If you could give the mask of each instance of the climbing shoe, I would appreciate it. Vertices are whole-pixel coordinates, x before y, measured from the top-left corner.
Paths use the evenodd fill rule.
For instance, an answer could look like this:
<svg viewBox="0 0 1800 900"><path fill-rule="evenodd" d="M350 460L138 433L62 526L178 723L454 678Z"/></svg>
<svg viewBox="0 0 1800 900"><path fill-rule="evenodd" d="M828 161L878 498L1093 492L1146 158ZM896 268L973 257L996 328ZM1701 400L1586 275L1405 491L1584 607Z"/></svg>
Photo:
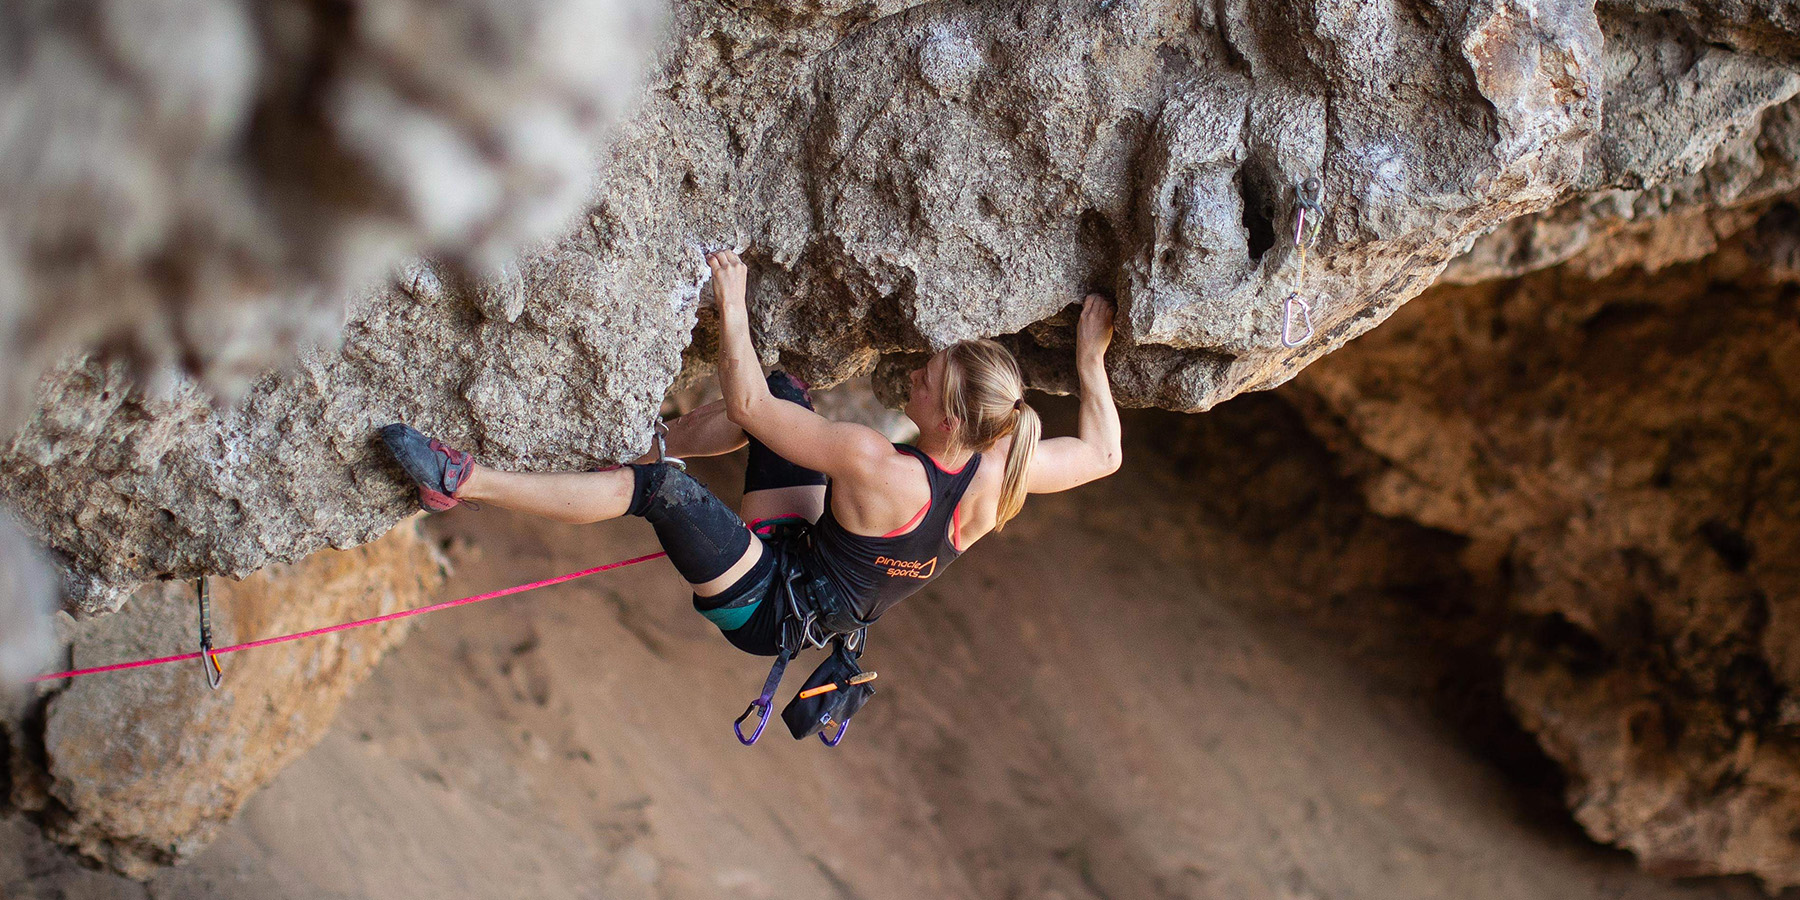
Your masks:
<svg viewBox="0 0 1800 900"><path fill-rule="evenodd" d="M455 450L405 424L395 423L381 428L382 439L395 458L418 486L420 507L429 512L441 512L455 507L460 501L453 495L473 471L474 463L471 454Z"/></svg>
<svg viewBox="0 0 1800 900"><path fill-rule="evenodd" d="M777 398L793 402L810 410L814 408L810 392L810 386L804 381L782 370L774 370L767 375L766 382L772 394Z"/></svg>

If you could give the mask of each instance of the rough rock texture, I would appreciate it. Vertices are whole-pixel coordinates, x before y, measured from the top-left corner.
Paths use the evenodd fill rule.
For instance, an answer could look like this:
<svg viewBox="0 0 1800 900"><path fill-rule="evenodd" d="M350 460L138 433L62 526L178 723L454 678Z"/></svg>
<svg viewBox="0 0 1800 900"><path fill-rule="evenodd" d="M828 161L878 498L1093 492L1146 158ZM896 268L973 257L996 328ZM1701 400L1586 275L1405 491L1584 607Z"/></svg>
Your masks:
<svg viewBox="0 0 1800 900"><path fill-rule="evenodd" d="M51 837L125 874L143 877L202 849L259 787L316 743L327 731L342 701L409 627L406 619L290 644L222 656L225 679L217 692L209 690L196 663L79 678L47 692L39 707L9 727L15 749L8 767L15 806L35 813ZM215 643L222 645L423 605L444 580L443 561L412 525L353 551L320 553L297 565L274 567L236 584L217 578L212 583ZM191 650L197 640L192 586L169 582L146 589L120 614L76 625L70 635L72 664L84 666Z"/></svg>
<svg viewBox="0 0 1800 900"><path fill-rule="evenodd" d="M1774 888L1800 884L1800 430L1800 337L1796 288L1771 278L1767 260L1791 259L1796 211L1784 206L1707 263L1596 282L1559 270L1492 287L1434 289L1356 347L1313 368L1293 386L1319 431L1334 436L1375 510L1471 537L1464 561L1508 590L1514 623L1500 647L1508 699L1522 722L1569 775L1568 799L1577 820L1597 839L1629 848L1652 870L1674 875L1750 872Z"/></svg>
<svg viewBox="0 0 1800 900"><path fill-rule="evenodd" d="M1547 211L1518 217L1480 240L1446 269L1445 280L1469 283L1510 276L1569 261L1592 278L1628 264L1659 266L1697 259L1717 249L1718 241L1753 222L1762 202L1800 185L1800 101L1791 100L1800 86L1800 37L1784 7L1771 3L1766 10L1748 4L1675 16L1663 3L1643 2L1602 4L1605 127L1588 144L1568 200Z"/></svg>
<svg viewBox="0 0 1800 900"><path fill-rule="evenodd" d="M660 25L657 6L645 0L357 0L339 3L280 0L71 0L4 4L0 17L0 444L29 417L38 376L67 353L89 350L126 365L160 397L180 378L197 379L214 398L236 398L254 377L305 344L331 343L342 324L346 298L417 254L434 254L470 271L491 271L520 247L564 230L586 196L596 165L595 144L634 95ZM22 585L0 582L0 619L10 622L34 616L50 595L15 593ZM0 528L0 560L35 553ZM0 651L0 671L17 668L17 654L10 639Z"/></svg>
<svg viewBox="0 0 1800 900"><path fill-rule="evenodd" d="M1650 0L1593 7L1571 0L1288 0L912 3L828 1L808 4L694 4L678 7L655 76L604 158L581 225L505 266L414 264L357 303L343 342L257 380L238 409L218 413L195 383L146 392L117 357L68 360L43 386L42 411L0 457L0 487L69 576L65 609L84 614L116 610L137 584L159 575L234 574L373 539L409 513L409 493L372 443L375 426L403 418L506 466L577 467L638 452L665 392L700 375L710 348L699 250L742 245L754 268L753 319L765 356L823 384L872 371L878 391L922 353L961 337L1007 335L1040 388L1068 388L1069 304L1096 287L1120 298L1120 337L1109 363L1122 402L1198 411L1244 390L1272 387L1385 319L1459 257L1457 278L1486 280L1569 259L1591 274L1705 254L1795 185L1800 32L1787 8L1757 1L1705 8ZM1673 308L1686 327L1643 336L1665 322L1580 284L1567 296L1487 288L1514 316L1455 318L1436 329L1488 349L1478 371L1460 342L1398 349L1388 371L1421 372L1446 414L1428 431L1407 423L1418 405L1351 387L1318 389L1320 429L1342 416L1344 441L1396 461L1422 452L1433 466L1366 477L1377 508L1472 536L1471 567L1512 566L1521 611L1549 623L1549 636L1508 644L1515 702L1557 758L1576 768L1584 823L1672 868L1742 869L1744 830L1685 846L1674 836L1734 794L1728 779L1657 806L1640 789L1711 771L1707 698L1746 676L1729 662L1774 623L1711 624L1701 644L1727 661L1611 666L1669 689L1670 763L1645 778L1595 764L1595 717L1561 720L1576 691L1530 687L1531 650L1565 633L1623 642L1618 660L1650 659L1621 598L1695 596L1723 611L1737 584L1779 601L1765 555L1715 579L1695 562L1762 538L1728 512L1707 468L1688 492L1640 484L1644 467L1608 463L1609 434L1672 434L1659 417L1699 417L1667 471L1681 478L1714 433L1753 432L1782 410L1779 377L1725 397L1669 368L1633 368L1695 341L1709 365L1752 368L1756 342L1780 338L1780 292L1729 308L1692 292L1640 300ZM1323 226L1303 274L1294 244L1295 184L1311 175L1324 184ZM1582 395L1550 408L1486 379L1522 370ZM432 204L471 196L409 159L381 158ZM1318 333L1295 349L1283 346L1284 298L1294 291L1313 308ZM1800 258L1772 226L1770 275ZM1645 408L1627 371L1667 394L1668 406ZM1791 879L1778 861L1757 869L1778 884Z"/></svg>
<svg viewBox="0 0 1800 900"><path fill-rule="evenodd" d="M371 476L368 429L391 417L413 420L500 462L532 466L583 464L641 448L655 403L676 380L700 295L700 247L747 242L758 273L756 323L766 353L825 383L869 369L879 355L924 351L958 338L1018 332L1041 384L1066 376L1066 328L1046 323L1093 286L1119 294L1124 329L1112 366L1124 401L1199 409L1246 388L1271 386L1375 323L1422 287L1478 233L1560 198L1601 120L1600 30L1592 10L1574 3L1379 4L1022 3L924 6L681 7L660 70L605 161L587 225L492 279L453 279L421 266L362 305L345 346L261 383L240 413L213 423L188 404L168 413L194 424L159 437L109 426L53 448L66 459L180 460L181 479L104 467L44 469L53 445L40 430L25 434L7 465L6 486L75 577L69 608L87 613L115 608L129 585L157 573L236 572L378 535L405 509L400 492ZM1281 347L1282 299L1295 285L1292 186L1308 175L1323 179L1327 213L1304 288L1320 318L1318 337L1296 350ZM104 412L111 379L87 369L50 387L53 404ZM65 471L91 484L120 479L106 497L73 501ZM68 526L91 501L107 529Z"/></svg>

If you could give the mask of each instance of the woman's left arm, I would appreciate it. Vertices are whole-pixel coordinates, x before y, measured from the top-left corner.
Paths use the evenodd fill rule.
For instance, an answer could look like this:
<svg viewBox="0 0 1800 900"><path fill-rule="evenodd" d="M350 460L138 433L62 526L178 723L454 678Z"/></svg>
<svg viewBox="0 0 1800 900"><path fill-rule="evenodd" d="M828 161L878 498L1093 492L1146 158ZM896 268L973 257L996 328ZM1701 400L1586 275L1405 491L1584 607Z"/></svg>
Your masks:
<svg viewBox="0 0 1800 900"><path fill-rule="evenodd" d="M717 367L728 418L789 462L836 477L853 477L863 472L870 463L894 453L885 436L863 425L833 422L800 405L777 398L768 390L750 334L746 300L747 268L734 252L724 251L707 256L721 320L720 352Z"/></svg>

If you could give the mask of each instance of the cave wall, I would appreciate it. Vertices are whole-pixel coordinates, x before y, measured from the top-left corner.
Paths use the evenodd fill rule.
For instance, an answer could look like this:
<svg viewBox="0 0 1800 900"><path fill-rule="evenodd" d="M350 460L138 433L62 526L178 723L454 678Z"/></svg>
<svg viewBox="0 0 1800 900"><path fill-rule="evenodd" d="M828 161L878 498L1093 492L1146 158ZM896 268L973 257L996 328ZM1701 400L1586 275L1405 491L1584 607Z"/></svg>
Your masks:
<svg viewBox="0 0 1800 900"><path fill-rule="evenodd" d="M1375 331L1293 392L1379 511L1469 537L1468 566L1509 584L1520 625L1501 645L1512 707L1575 778L1570 797L1584 826L1670 872L1751 871L1787 884L1784 613L1782 499L1793 450L1778 418L1792 401L1792 301L1780 283L1798 268L1780 199L1797 185L1800 24L1777 3L1380 2L698 3L674 6L661 41L624 5L460 2L442 17L402 0L323 6L169 3L10 7L4 25L34 65L8 69L4 102L55 127L6 132L0 300L5 353L0 491L64 576L63 608L83 616L116 611L150 578L236 575L377 539L412 512L410 493L373 441L375 427L402 418L505 466L572 467L636 455L663 396L704 371L709 339L701 250L741 245L753 267L753 321L764 356L824 385L872 371L878 388L923 353L963 337L1004 335L1040 389L1069 388L1070 304L1094 288L1120 299L1120 337L1108 361L1122 403L1201 411L1242 391L1274 387L1384 321L1441 276L1471 286L1440 289L1398 326ZM1292 240L1295 184L1312 175L1324 183L1324 224L1303 276ZM1295 290L1313 305L1319 330L1297 348L1282 345L1283 301ZM655 53L642 91L628 74L648 48ZM152 12L191 31L131 26ZM1742 473L1757 472L1757 503L1743 502Z"/></svg>
<svg viewBox="0 0 1800 900"><path fill-rule="evenodd" d="M497 269L414 264L356 303L344 339L256 382L238 409L215 413L196 390L143 395L114 361L70 362L45 384L38 416L0 462L0 483L69 577L65 608L84 615L116 609L133 585L160 574L234 573L372 539L406 513L405 495L368 438L385 421L407 419L497 463L534 468L586 465L640 451L660 396L703 365L707 333L685 358L703 292L702 248L742 245L754 269L753 320L764 356L824 384L875 368L878 385L921 353L963 337L1009 335L1039 387L1068 388L1068 306L1094 287L1118 295L1122 333L1108 364L1122 402L1197 411L1246 389L1271 387L1386 318L1482 234L1508 221L1629 184L1648 187L1703 173L1751 131L1763 136L1759 185L1788 178L1794 147L1776 112L1800 86L1771 43L1742 48L1679 15L1565 2L1145 3L678 5L648 84L608 149L578 228ZM1324 184L1323 229L1302 277L1292 238L1295 184L1312 175ZM1298 288L1316 312L1318 333L1294 349L1281 344L1285 297ZM1715 197L1732 204L1763 189Z"/></svg>
<svg viewBox="0 0 1800 900"><path fill-rule="evenodd" d="M349 693L408 632L412 620L398 620L292 644L221 655L223 681L210 691L197 662L102 674L45 684L13 716L0 718L0 783L9 785L0 808L32 817L49 837L112 870L138 879L190 858L208 845L257 790L322 739ZM420 532L415 520L360 548L316 554L297 565L271 567L240 582L214 578L210 586L216 647L426 605L446 579L446 560ZM66 664L80 668L192 650L197 642L194 588L187 582L167 582L145 587L120 614L69 625L62 637Z"/></svg>
<svg viewBox="0 0 1800 900"><path fill-rule="evenodd" d="M1788 276L1797 211L1783 204L1704 262L1671 267L1654 276L1638 268L1596 282L1565 268L1487 286L1434 288L1357 346L1316 366L1286 390L1331 443L1375 510L1466 536L1465 565L1504 587L1510 624L1496 645L1513 714L1569 775L1567 799L1577 821L1597 840L1630 848L1648 868L1671 875L1754 873L1773 889L1800 884L1800 495L1800 432L1793 414L1800 396L1800 291Z"/></svg>

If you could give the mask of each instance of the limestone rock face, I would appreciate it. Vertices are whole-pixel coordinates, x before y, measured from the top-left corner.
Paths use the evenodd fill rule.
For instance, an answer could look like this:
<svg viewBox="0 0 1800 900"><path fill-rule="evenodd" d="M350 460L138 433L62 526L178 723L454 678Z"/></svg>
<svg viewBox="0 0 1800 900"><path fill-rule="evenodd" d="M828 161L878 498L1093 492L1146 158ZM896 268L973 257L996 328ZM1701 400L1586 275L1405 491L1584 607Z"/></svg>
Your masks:
<svg viewBox="0 0 1800 900"><path fill-rule="evenodd" d="M30 416L39 375L69 353L91 351L128 368L159 399L182 391L177 380L196 379L213 399L238 398L257 374L290 358L300 344L331 344L345 320L345 300L408 258L429 253L478 272L494 268L520 247L563 231L588 194L600 139L632 98L661 26L659 6L644 0L366 0L332 4L276 0L73 0L53 3L10 3L0 10L0 192L0 444ZM0 580L0 620L26 619L51 597ZM37 553L0 530L0 560ZM76 566L77 595L88 580Z"/></svg>
<svg viewBox="0 0 1800 900"><path fill-rule="evenodd" d="M1317 430L1333 436L1376 510L1471 537L1464 561L1505 586L1514 624L1500 648L1507 699L1522 723L1566 771L1573 814L1595 839L1629 848L1651 869L1673 875L1755 873L1772 888L1800 884L1800 552L1800 428L1792 414L1800 391L1800 343L1793 286L1772 281L1765 260L1795 215L1785 207L1707 263L1592 282L1558 270L1501 285L1434 289L1354 348L1315 367L1293 385Z"/></svg>
<svg viewBox="0 0 1800 900"><path fill-rule="evenodd" d="M345 696L406 632L405 620L220 657L226 675L219 691L209 690L196 662L73 679L49 695L40 717L12 727L32 750L12 759L13 784L32 786L12 800L39 816L50 836L125 874L143 876L201 850L256 790L323 736ZM320 553L297 565L271 568L236 584L217 578L212 585L215 643L220 646L423 605L443 579L442 559L410 524L354 551ZM193 650L197 641L193 588L186 583L168 582L143 590L124 613L77 625L70 639L73 665L86 666Z"/></svg>
<svg viewBox="0 0 1800 900"><path fill-rule="evenodd" d="M404 493L370 451L373 426L404 418L509 466L574 466L638 451L659 398L678 379L702 292L700 249L743 244L756 272L756 327L766 356L824 384L967 337L1013 333L1040 384L1056 389L1068 373L1064 309L1094 287L1119 295L1122 333L1112 366L1123 401L1198 410L1244 389L1271 386L1375 323L1422 287L1478 233L1560 197L1601 119L1600 30L1592 10L1577 3L1358 3L1331 4L1050 3L681 7L651 84L605 157L586 223L514 264L456 277L443 266L415 266L358 304L344 343L259 382L237 412L210 414L193 391L136 394L106 361L70 366L47 386L48 412L14 444L1 485L71 573L68 608L85 614L116 608L132 585L158 574L234 573L373 538L405 513ZM1295 184L1310 176L1323 182L1323 226L1303 284L1292 239ZM1281 345L1285 297L1298 286L1315 309L1319 332L1297 349Z"/></svg>
<svg viewBox="0 0 1800 900"><path fill-rule="evenodd" d="M1468 283L1513 276L1563 262L1595 279L1625 265L1662 266L1700 258L1716 250L1720 241L1753 222L1763 202L1800 186L1800 102L1793 99L1800 86L1800 40L1767 21L1755 32L1722 26L1712 14L1675 19L1654 8L1634 9L1632 4L1608 4L1602 9L1605 127L1589 142L1567 199L1550 210L1518 217L1480 240L1445 270L1445 280Z"/></svg>

